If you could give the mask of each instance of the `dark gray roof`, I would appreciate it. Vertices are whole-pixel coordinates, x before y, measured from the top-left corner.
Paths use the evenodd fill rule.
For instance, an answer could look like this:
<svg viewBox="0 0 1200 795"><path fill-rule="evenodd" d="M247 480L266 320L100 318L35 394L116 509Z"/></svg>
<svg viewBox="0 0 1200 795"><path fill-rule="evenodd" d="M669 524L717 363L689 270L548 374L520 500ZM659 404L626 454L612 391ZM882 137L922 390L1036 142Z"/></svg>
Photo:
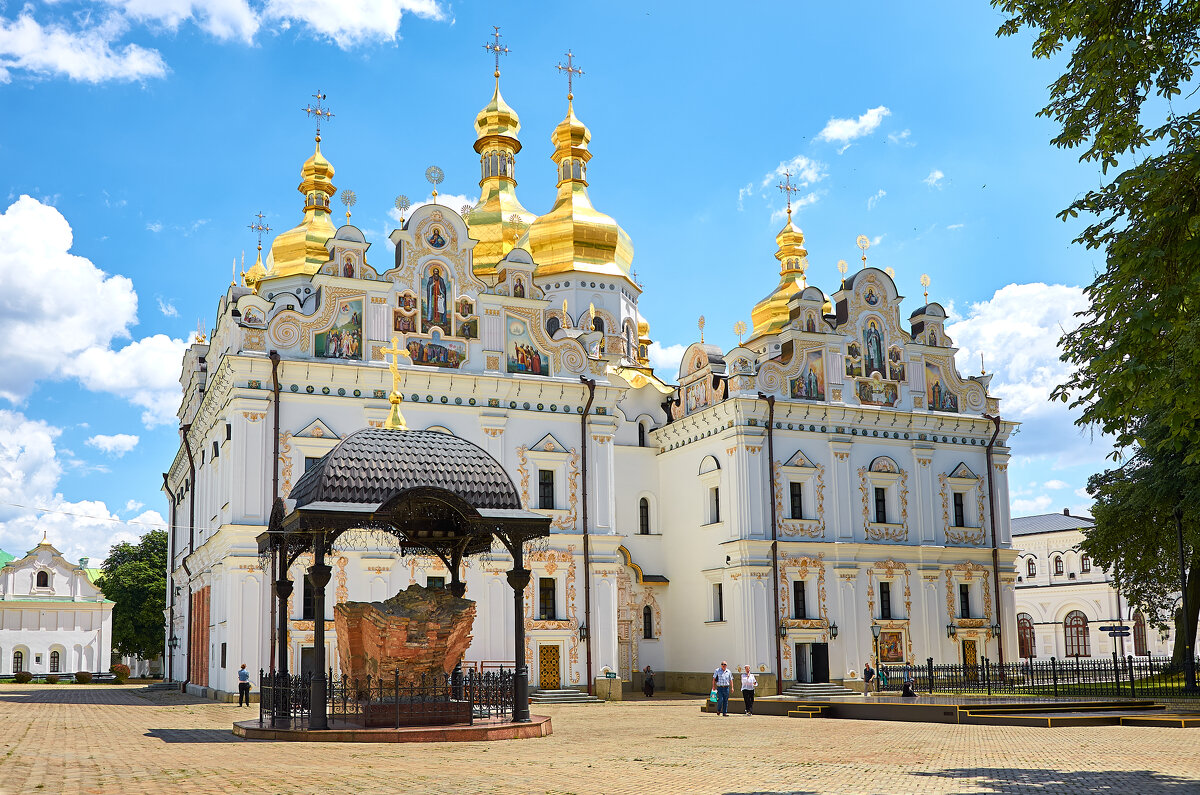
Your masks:
<svg viewBox="0 0 1200 795"><path fill-rule="evenodd" d="M298 508L313 503L344 503L375 507L397 494L414 488L432 487L452 492L476 509L521 509L521 501L511 479L501 465L483 449L461 438L440 432L368 428L352 433L301 476L289 495Z"/></svg>
<svg viewBox="0 0 1200 795"><path fill-rule="evenodd" d="M1014 517L1011 521L1011 531L1014 536L1060 531L1085 529L1094 526L1094 521L1089 517L1067 515L1060 513L1053 513L1022 517Z"/></svg>

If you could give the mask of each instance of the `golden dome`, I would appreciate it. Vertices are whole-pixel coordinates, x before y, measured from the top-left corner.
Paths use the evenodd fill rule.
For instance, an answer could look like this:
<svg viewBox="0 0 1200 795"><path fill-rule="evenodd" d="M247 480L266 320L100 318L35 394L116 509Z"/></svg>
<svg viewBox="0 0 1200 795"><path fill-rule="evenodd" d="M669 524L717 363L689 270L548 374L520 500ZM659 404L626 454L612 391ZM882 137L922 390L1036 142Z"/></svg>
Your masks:
<svg viewBox="0 0 1200 795"><path fill-rule="evenodd" d="M330 218L329 201L337 191L332 182L334 167L321 153L318 135L314 153L302 166L302 180L297 189L305 197L304 218L299 225L277 236L272 245L268 260L270 264L269 275L275 277L298 273L315 274L330 259L325 243L336 231Z"/></svg>
<svg viewBox="0 0 1200 795"><path fill-rule="evenodd" d="M257 292L257 284L268 274L263 264L261 250L260 246L255 264L249 270L244 273L243 278L245 286L254 288Z"/></svg>
<svg viewBox="0 0 1200 795"><path fill-rule="evenodd" d="M787 304L794 294L804 288L804 273L807 267L807 252L804 246L804 233L792 223L790 211L785 225L776 236L777 248L775 256L780 261L780 281L774 290L756 304L751 313L753 329L747 343L752 342L760 337L777 333L786 326L790 318Z"/></svg>
<svg viewBox="0 0 1200 795"><path fill-rule="evenodd" d="M527 247L537 264L536 275L550 275L577 271L623 277L632 284L631 271L633 255L633 245L627 233L609 216L592 207L587 190L587 163L592 158L588 146L591 131L573 114L573 103L569 103L567 117L553 130L552 141L555 149L552 159L556 163L558 176L558 195L550 212L536 219L518 244Z"/></svg>
<svg viewBox="0 0 1200 795"><path fill-rule="evenodd" d="M649 323L643 320L638 322L638 331L639 337L644 337L648 335L649 331Z"/></svg>
<svg viewBox="0 0 1200 795"><path fill-rule="evenodd" d="M522 148L517 136L520 126L518 115L504 100L499 91L498 77L491 102L477 115L475 123L477 138L473 148L481 155L480 200L468 213L466 219L471 237L478 241L473 253L474 272L481 276L494 274L498 263L516 246L518 239L535 219L535 215L524 208L515 194L515 156Z"/></svg>

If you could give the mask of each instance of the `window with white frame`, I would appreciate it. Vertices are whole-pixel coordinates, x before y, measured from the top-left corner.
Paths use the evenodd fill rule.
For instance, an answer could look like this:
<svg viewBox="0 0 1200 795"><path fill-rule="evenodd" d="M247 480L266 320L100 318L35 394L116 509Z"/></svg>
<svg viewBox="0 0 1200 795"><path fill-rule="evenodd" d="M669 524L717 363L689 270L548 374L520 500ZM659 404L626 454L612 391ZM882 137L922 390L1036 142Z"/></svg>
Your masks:
<svg viewBox="0 0 1200 795"><path fill-rule="evenodd" d="M807 600L806 596L807 586L806 581L802 579L793 580L793 618L798 619L807 619Z"/></svg>
<svg viewBox="0 0 1200 795"><path fill-rule="evenodd" d="M901 477L899 468L893 460L886 456L880 456L873 460L866 474L866 491L863 498L868 502L866 506L868 522L873 525L892 525L901 524L899 493L899 485Z"/></svg>
<svg viewBox="0 0 1200 795"><path fill-rule="evenodd" d="M818 471L799 450L781 469L786 489L780 496L785 506L780 510L786 511L786 518L796 521L819 519L814 513L818 501L815 489L815 477Z"/></svg>
<svg viewBox="0 0 1200 795"><path fill-rule="evenodd" d="M698 475L703 496L703 503L702 524L713 524L721 521L720 466L715 457L710 455L703 458Z"/></svg>
<svg viewBox="0 0 1200 795"><path fill-rule="evenodd" d="M964 463L960 463L945 480L944 484L949 490L948 496L944 494L943 499L949 503L945 505L947 512L946 520L953 527L962 528L966 527L975 528L982 526L982 518L979 505L980 497L980 478Z"/></svg>
<svg viewBox="0 0 1200 795"><path fill-rule="evenodd" d="M712 620L718 622L724 621L723 592L722 583L713 583L712 589L713 593L713 616Z"/></svg>

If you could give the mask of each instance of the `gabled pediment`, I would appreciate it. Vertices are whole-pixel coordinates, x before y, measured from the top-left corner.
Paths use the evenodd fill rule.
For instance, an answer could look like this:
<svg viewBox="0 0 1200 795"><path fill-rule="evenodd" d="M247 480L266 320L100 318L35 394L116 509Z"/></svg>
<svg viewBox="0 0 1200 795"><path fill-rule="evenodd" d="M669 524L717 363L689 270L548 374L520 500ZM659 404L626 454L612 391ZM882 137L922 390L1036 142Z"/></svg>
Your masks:
<svg viewBox="0 0 1200 795"><path fill-rule="evenodd" d="M529 448L531 452L540 452L563 453L568 452L569 448L554 437L553 434L548 433L538 442Z"/></svg>
<svg viewBox="0 0 1200 795"><path fill-rule="evenodd" d="M318 418L311 423L295 435L299 437L320 438L327 438L337 440L342 438L335 432L322 420Z"/></svg>
<svg viewBox="0 0 1200 795"><path fill-rule="evenodd" d="M798 451L783 465L787 467L810 468L814 467L813 463L800 451Z"/></svg>
<svg viewBox="0 0 1200 795"><path fill-rule="evenodd" d="M960 462L950 474L951 478L978 480L978 476L963 462Z"/></svg>

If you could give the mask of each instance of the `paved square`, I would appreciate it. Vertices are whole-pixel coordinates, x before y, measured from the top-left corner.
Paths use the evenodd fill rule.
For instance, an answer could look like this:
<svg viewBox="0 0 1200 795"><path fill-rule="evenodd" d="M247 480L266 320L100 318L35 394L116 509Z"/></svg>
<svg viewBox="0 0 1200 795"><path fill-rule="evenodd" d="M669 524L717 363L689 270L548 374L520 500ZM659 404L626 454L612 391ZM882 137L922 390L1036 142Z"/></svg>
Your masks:
<svg viewBox="0 0 1200 795"><path fill-rule="evenodd" d="M256 716L258 707L240 708L167 693L146 694L134 686L0 686L0 793L339 793L380 792L461 793L1039 793L1059 795L1099 792L1127 795L1200 793L1200 730L1112 727L1045 729L731 716L727 719L698 713L699 700L662 700L541 708L553 717L554 735L541 740L423 745L277 743L236 739L229 730L233 719Z"/></svg>

